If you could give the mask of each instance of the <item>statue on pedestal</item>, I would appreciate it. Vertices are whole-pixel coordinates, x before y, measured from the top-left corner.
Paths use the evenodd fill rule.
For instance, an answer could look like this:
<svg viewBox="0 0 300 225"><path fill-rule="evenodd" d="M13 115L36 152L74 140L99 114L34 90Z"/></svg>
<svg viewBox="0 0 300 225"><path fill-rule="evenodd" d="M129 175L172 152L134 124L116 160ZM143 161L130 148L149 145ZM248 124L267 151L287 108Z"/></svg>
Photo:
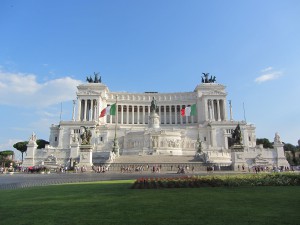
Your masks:
<svg viewBox="0 0 300 225"><path fill-rule="evenodd" d="M36 143L37 139L36 134L33 132L29 140L29 143Z"/></svg>
<svg viewBox="0 0 300 225"><path fill-rule="evenodd" d="M274 141L274 143L277 143L282 144L281 139L277 131L275 134Z"/></svg>
<svg viewBox="0 0 300 225"><path fill-rule="evenodd" d="M239 123L232 134L232 137L234 141L234 145L242 145L242 136L241 131Z"/></svg>
<svg viewBox="0 0 300 225"><path fill-rule="evenodd" d="M159 115L156 113L158 109L157 103L154 97L153 98L151 102L150 110L149 123L149 127L157 129L158 127L159 129L160 123Z"/></svg>
<svg viewBox="0 0 300 225"><path fill-rule="evenodd" d="M153 98L151 102L150 111L151 112L156 112L156 111L158 108L157 103L154 97Z"/></svg>

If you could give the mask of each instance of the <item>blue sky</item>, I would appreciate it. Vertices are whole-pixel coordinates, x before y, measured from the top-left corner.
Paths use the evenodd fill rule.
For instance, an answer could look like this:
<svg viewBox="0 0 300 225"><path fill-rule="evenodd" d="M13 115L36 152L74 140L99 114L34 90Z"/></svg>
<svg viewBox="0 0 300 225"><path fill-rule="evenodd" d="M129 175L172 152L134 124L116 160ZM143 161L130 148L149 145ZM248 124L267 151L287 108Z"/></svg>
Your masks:
<svg viewBox="0 0 300 225"><path fill-rule="evenodd" d="M242 1L238 0L184 1L171 0L149 1L120 0L106 1L77 1L1 0L0 5L0 110L1 114L0 143L0 150L12 149L12 144L18 141L27 140L33 131L42 139L49 139L49 125L59 123L61 102L63 106L62 120L71 120L72 108L71 100L75 99L76 85L85 81L86 76L100 71L103 82L113 91L143 92L148 91L168 92L191 91L200 83L202 71L217 76L217 82L227 86L228 100L232 100L234 120L244 120L243 106L244 102L247 122L255 124L257 137L273 140L275 132L279 132L283 141L296 145L300 135L299 103L300 89L300 0L260 0Z"/></svg>

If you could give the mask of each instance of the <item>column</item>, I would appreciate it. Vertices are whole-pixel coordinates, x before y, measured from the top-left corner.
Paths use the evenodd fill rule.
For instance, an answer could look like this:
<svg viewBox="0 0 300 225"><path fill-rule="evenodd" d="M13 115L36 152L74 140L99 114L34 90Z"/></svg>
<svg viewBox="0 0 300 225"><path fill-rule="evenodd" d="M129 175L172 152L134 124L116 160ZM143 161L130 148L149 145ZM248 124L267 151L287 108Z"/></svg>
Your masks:
<svg viewBox="0 0 300 225"><path fill-rule="evenodd" d="M121 105L121 119L120 124L123 124L123 105Z"/></svg>
<svg viewBox="0 0 300 225"><path fill-rule="evenodd" d="M178 118L177 113L177 105L175 105L175 113L174 111L175 117L175 122L176 126L178 122L177 119L178 121L177 116Z"/></svg>
<svg viewBox="0 0 300 225"><path fill-rule="evenodd" d="M143 117L143 124L145 124L145 106L141 106L143 107L143 115L142 113Z"/></svg>
<svg viewBox="0 0 300 225"><path fill-rule="evenodd" d="M169 124L172 124L172 107L173 106L169 105Z"/></svg>
<svg viewBox="0 0 300 225"><path fill-rule="evenodd" d="M166 105L164 105L164 124L166 124Z"/></svg>
<svg viewBox="0 0 300 225"><path fill-rule="evenodd" d="M204 103L205 107L205 121L208 121L209 120L208 116L210 115L208 115L209 109L208 100L206 99L204 100L205 104Z"/></svg>
<svg viewBox="0 0 300 225"><path fill-rule="evenodd" d="M87 109L87 101L85 98L84 103L85 101L84 108L83 121L86 121Z"/></svg>
<svg viewBox="0 0 300 225"><path fill-rule="evenodd" d="M89 121L92 121L93 119L94 105L94 100L93 99L89 101L91 101L90 115Z"/></svg>
<svg viewBox="0 0 300 225"><path fill-rule="evenodd" d="M139 104L138 109L138 124L141 124L140 119L140 114L141 106Z"/></svg>
<svg viewBox="0 0 300 225"><path fill-rule="evenodd" d="M78 98L77 101L78 108L77 115L77 121L80 121L81 119L81 106L82 102L81 104L81 99Z"/></svg>
<svg viewBox="0 0 300 225"><path fill-rule="evenodd" d="M215 121L214 108L214 100L211 100L211 107L212 111L211 109L212 113L212 121Z"/></svg>
<svg viewBox="0 0 300 225"><path fill-rule="evenodd" d="M132 124L134 124L134 105L132 105Z"/></svg>
<svg viewBox="0 0 300 225"><path fill-rule="evenodd" d="M127 105L126 108L127 108L126 119L126 123L129 124L129 105Z"/></svg>
<svg viewBox="0 0 300 225"><path fill-rule="evenodd" d="M220 100L217 100L217 109L218 117L218 121L221 121L220 106L220 103L219 102Z"/></svg>
<svg viewBox="0 0 300 225"><path fill-rule="evenodd" d="M93 112L94 112L93 115L93 120L96 121L97 119L97 114L98 116L97 109L97 101L96 100L92 100L95 101L94 109Z"/></svg>

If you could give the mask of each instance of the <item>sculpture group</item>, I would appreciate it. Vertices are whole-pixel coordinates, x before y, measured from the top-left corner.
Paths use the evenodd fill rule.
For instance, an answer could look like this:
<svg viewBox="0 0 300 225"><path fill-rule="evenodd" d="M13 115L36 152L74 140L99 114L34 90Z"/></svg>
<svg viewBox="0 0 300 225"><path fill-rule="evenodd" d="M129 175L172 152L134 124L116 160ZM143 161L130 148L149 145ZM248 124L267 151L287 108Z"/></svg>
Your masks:
<svg viewBox="0 0 300 225"><path fill-rule="evenodd" d="M90 145L90 143L92 135L91 131L87 127L83 126L80 127L83 128L83 131L81 135L80 136L81 140L81 144L84 145Z"/></svg>
<svg viewBox="0 0 300 225"><path fill-rule="evenodd" d="M215 76L211 76L209 79L209 73L201 73L203 74L202 79L202 83L215 83L216 81L216 77Z"/></svg>
<svg viewBox="0 0 300 225"><path fill-rule="evenodd" d="M89 78L87 75L86 81L90 83L101 83L102 82L101 79L101 75L98 79L98 74L100 73L95 73L94 71L94 79L90 76Z"/></svg>

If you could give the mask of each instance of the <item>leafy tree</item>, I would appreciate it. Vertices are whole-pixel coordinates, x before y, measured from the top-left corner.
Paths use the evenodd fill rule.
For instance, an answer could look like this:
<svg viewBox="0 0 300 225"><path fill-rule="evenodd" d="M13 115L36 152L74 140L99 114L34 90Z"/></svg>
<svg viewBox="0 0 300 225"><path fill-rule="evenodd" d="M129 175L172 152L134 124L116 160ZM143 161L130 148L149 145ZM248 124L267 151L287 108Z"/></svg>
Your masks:
<svg viewBox="0 0 300 225"><path fill-rule="evenodd" d="M49 142L42 139L38 139L36 142L38 146L37 148L40 149L45 148L45 145L49 144Z"/></svg>
<svg viewBox="0 0 300 225"><path fill-rule="evenodd" d="M287 143L285 144L284 145L284 151L290 151L294 154L297 149L297 147L291 144Z"/></svg>
<svg viewBox="0 0 300 225"><path fill-rule="evenodd" d="M7 157L15 155L13 154L15 153L11 150L4 150L6 151L1 151L0 154L0 164L5 167L8 167L12 161L12 160Z"/></svg>
<svg viewBox="0 0 300 225"><path fill-rule="evenodd" d="M266 138L262 138L260 139L256 139L256 143L257 145L262 144L263 144L263 147L266 148L273 148L273 144Z"/></svg>
<svg viewBox="0 0 300 225"><path fill-rule="evenodd" d="M11 150L4 150L6 151L1 151L0 154L3 158L7 158L9 156L14 155L14 152Z"/></svg>
<svg viewBox="0 0 300 225"><path fill-rule="evenodd" d="M28 141L24 141L22 142L18 142L13 145L14 148L18 150L22 153L22 163L23 161L23 154L27 151L27 147Z"/></svg>
<svg viewBox="0 0 300 225"><path fill-rule="evenodd" d="M284 151L291 152L291 155L290 160L288 160L291 165L296 165L300 162L297 161L300 161L296 158L296 154L295 153L298 149L297 147L289 143L284 143Z"/></svg>

